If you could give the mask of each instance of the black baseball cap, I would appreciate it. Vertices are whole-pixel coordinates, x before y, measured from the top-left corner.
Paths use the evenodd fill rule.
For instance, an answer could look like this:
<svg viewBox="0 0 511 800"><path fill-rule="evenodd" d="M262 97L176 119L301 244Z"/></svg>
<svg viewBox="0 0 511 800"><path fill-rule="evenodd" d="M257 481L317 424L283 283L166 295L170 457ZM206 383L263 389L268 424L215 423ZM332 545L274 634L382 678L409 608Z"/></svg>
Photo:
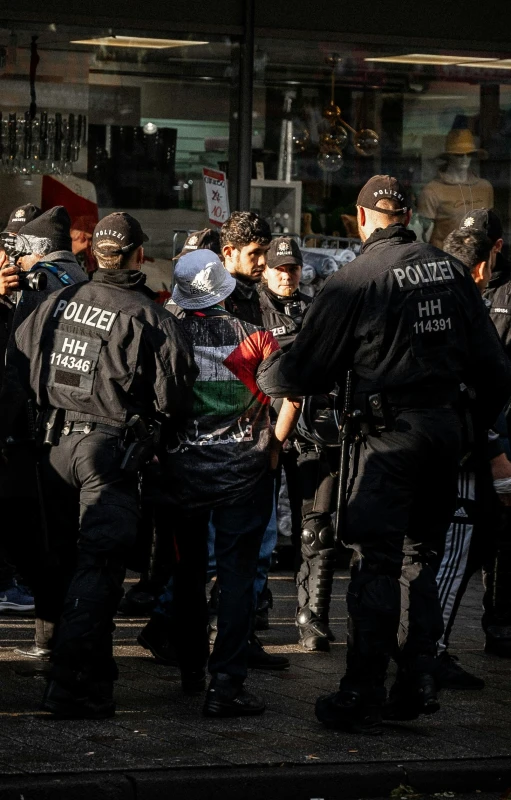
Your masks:
<svg viewBox="0 0 511 800"><path fill-rule="evenodd" d="M295 239L288 237L279 237L272 240L266 254L266 263L269 268L275 268L284 265L303 265L303 258L298 244Z"/></svg>
<svg viewBox="0 0 511 800"><path fill-rule="evenodd" d="M478 230L484 232L493 244L503 236L503 229L501 221L497 214L492 209L484 208L478 208L466 213L459 226L460 231L473 230Z"/></svg>
<svg viewBox="0 0 511 800"><path fill-rule="evenodd" d="M22 227L41 215L42 212L40 208L33 204L27 204L16 208L12 211L5 230L3 233L17 234Z"/></svg>
<svg viewBox="0 0 511 800"><path fill-rule="evenodd" d="M362 188L357 198L356 205L382 213L393 215L404 213L410 209L407 200L407 193L402 184L394 177L387 175L376 175L371 178ZM384 199L391 199L396 200L400 203L400 208L394 209L384 209L377 206L378 201Z"/></svg>
<svg viewBox="0 0 511 800"><path fill-rule="evenodd" d="M94 228L92 244L92 249L101 255L117 255L128 254L147 241L148 237L144 233L140 224L134 217L125 212L115 212L101 219Z"/></svg>
<svg viewBox="0 0 511 800"><path fill-rule="evenodd" d="M208 249L219 255L221 253L219 229L206 228L192 233L187 237L180 253L173 258L177 259L182 256L199 249Z"/></svg>

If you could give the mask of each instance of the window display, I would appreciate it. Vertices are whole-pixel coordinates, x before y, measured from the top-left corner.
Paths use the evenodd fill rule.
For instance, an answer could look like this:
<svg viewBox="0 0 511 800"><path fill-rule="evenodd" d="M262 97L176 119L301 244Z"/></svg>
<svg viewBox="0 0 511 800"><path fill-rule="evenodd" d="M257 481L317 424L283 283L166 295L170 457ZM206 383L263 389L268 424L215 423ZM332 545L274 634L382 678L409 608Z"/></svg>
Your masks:
<svg viewBox="0 0 511 800"><path fill-rule="evenodd" d="M508 229L510 213L511 129L508 112L511 89L511 63L492 54L442 53L393 54L379 46L313 41L286 41L263 38L255 41L257 49L254 92L264 110L264 119L257 119L258 132L263 136L263 146L253 159L264 162L265 178L272 180L282 176L282 133L284 129L292 164L285 162L289 180L302 183L302 234L325 242L325 237L353 237L356 195L361 185L373 174L389 173L397 176L409 188L415 209L412 225L418 236L439 246L466 211L478 206L494 206ZM359 137L365 137L367 146L361 146Z"/></svg>
<svg viewBox="0 0 511 800"><path fill-rule="evenodd" d="M415 209L411 224L418 237L440 245L466 211L481 205L494 207L503 221L505 235L510 227L511 63L490 53L394 53L379 45L275 37L256 38L252 111L252 148L243 156L252 171L251 207L268 219L275 236L286 232L302 239L305 246L349 250L357 243L355 202L360 186L375 173L392 173L409 188ZM137 212L151 238L146 248L156 275L164 274L173 253L173 241L207 225L202 168L225 171L238 160L240 141L238 122L240 46L236 37L185 34L160 36L82 26L33 24L0 29L0 123L0 221L7 219L13 204L66 202L74 218L93 218L122 206ZM237 174L228 175L232 197Z"/></svg>
<svg viewBox="0 0 511 800"><path fill-rule="evenodd" d="M418 199L418 211L433 224L426 229L426 237L434 245L441 248L447 235L457 227L466 213L476 208L493 208L494 202L493 188L488 181L479 177L470 169L472 159L485 155L484 151L477 149L471 132L467 129L453 129L447 136L445 150L439 158L441 165L435 179L426 184Z"/></svg>
<svg viewBox="0 0 511 800"><path fill-rule="evenodd" d="M33 202L45 209L58 203L67 206L73 223L86 218L94 221L115 209L124 208L136 213L151 238L145 247L150 285L157 289L170 287L174 232L202 228L208 223L202 184L202 167L216 168L228 161L233 66L236 62L235 46L228 37L180 35L180 37L120 35L95 27L37 24L0 29L0 82L0 222L5 222L14 206Z"/></svg>

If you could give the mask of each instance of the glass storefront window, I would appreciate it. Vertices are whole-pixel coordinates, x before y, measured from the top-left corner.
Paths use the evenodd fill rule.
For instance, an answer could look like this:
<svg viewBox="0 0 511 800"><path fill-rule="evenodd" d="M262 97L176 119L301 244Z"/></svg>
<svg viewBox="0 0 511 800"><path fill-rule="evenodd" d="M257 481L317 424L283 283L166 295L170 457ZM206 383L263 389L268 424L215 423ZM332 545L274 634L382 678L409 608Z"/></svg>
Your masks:
<svg viewBox="0 0 511 800"><path fill-rule="evenodd" d="M302 188L302 234L309 234L309 244L320 244L310 235L356 237L354 222L356 196L361 186L374 173L392 173L407 184L413 197L415 212L412 224L420 237L440 245L468 209L492 204L502 219L505 231L510 232L511 61L486 53L421 53L331 42L256 39L255 94L265 114L258 127L263 134L263 147L253 154L253 178L271 183L285 177ZM270 219L277 232L280 228L280 217Z"/></svg>
<svg viewBox="0 0 511 800"><path fill-rule="evenodd" d="M150 239L145 249L154 266L156 288L169 284L168 273L171 256L188 231L207 226L202 177L202 167L224 168L229 160L230 108L237 53L236 45L230 38L204 35L159 36L123 35L113 37L108 30L60 25L26 26L0 30L0 109L1 115L0 222L5 223L13 207L30 201L45 207L61 203L67 206L72 218L99 217L115 209L126 209L139 218Z"/></svg>

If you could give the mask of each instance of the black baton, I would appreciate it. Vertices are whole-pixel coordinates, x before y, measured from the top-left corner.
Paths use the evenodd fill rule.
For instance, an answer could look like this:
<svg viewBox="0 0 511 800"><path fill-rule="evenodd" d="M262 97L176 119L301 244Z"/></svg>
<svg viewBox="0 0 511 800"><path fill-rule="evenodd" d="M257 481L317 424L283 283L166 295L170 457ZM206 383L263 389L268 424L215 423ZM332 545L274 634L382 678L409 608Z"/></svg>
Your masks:
<svg viewBox="0 0 511 800"><path fill-rule="evenodd" d="M346 528L347 504L348 498L347 494L348 490L351 445L355 439L353 404L353 373L350 369L346 375L343 409L339 425L339 431L341 443L340 450L339 473L337 499L337 511L335 529L335 546L339 547L342 543L342 539L346 540L345 534Z"/></svg>

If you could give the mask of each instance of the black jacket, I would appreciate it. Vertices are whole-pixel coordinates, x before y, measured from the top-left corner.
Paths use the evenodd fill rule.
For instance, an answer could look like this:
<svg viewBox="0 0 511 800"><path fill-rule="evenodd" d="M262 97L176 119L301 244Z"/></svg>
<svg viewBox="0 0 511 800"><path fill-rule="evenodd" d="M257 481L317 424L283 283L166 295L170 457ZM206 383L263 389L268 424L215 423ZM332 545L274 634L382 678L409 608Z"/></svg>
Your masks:
<svg viewBox="0 0 511 800"><path fill-rule="evenodd" d="M225 307L228 312L240 319L259 327L264 327L257 283L246 281L236 278L236 286L234 290L225 301Z"/></svg>
<svg viewBox="0 0 511 800"><path fill-rule="evenodd" d="M145 276L137 270L98 270L90 282L68 287L50 296L20 327L16 333L17 349L13 357L24 389L35 397L39 408L63 408L85 420L92 419L124 423L132 414L151 415L155 410L168 417L178 417L186 413L191 406L193 384L197 373L192 348L173 317L149 298L143 291Z"/></svg>
<svg viewBox="0 0 511 800"><path fill-rule="evenodd" d="M264 328L270 331L277 340L282 350L288 350L302 326L305 315L312 299L298 291L289 297L281 297L270 291L267 286L262 286L260 293L260 305L262 313L262 323Z"/></svg>
<svg viewBox="0 0 511 800"><path fill-rule="evenodd" d="M261 366L258 383L263 392L273 396L305 395L330 391L348 369L354 370L357 391L367 393L382 391L393 397L414 395L418 408L422 397L428 405L444 403L446 397L457 395L459 384L464 382L476 389L482 419L491 425L511 392L511 368L489 318L485 305L468 271L463 265L432 245L417 242L415 234L400 224L377 230L365 243L360 256L342 268L329 279L309 310L303 327L290 350L279 359L272 357Z"/></svg>
<svg viewBox="0 0 511 800"><path fill-rule="evenodd" d="M10 314L6 309L11 303L7 297L2 302L1 314L7 325L6 361L0 396L0 436L12 435L16 438L25 437L27 423L25 410L26 396L20 385L16 371L13 367L13 355L15 351L14 333L26 318L48 297L64 286L83 283L88 280L71 251L56 251L45 256L43 261L37 263L31 268L30 273L45 273L48 283L44 290L38 291L25 289L12 296L16 298L16 304L11 306Z"/></svg>
<svg viewBox="0 0 511 800"><path fill-rule="evenodd" d="M511 359L511 264L498 252L495 268L487 290L484 295L485 299L490 305L490 316L497 330L500 339L504 347L509 358Z"/></svg>
<svg viewBox="0 0 511 800"><path fill-rule="evenodd" d="M511 264L504 256L501 251L496 254L496 259L491 278L484 294L485 298L491 300L496 290L511 281Z"/></svg>

